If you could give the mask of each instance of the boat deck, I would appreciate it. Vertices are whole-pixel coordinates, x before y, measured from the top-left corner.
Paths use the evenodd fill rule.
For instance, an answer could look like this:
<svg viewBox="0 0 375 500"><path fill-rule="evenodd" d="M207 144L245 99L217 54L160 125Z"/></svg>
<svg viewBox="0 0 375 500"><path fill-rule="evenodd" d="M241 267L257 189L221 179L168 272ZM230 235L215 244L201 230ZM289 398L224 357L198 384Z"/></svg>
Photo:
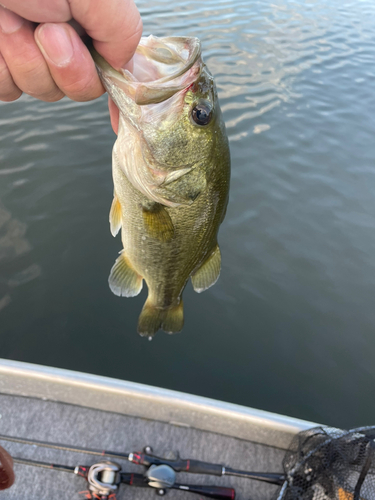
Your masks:
<svg viewBox="0 0 375 500"><path fill-rule="evenodd" d="M275 422L266 419L266 411L248 415L257 411L201 398L144 386L129 383L68 372L60 371L41 375L37 368L23 364L16 365L17 371L8 362L0 366L0 434L8 435L87 448L104 449L126 453L140 451L147 445L151 446L155 454L164 456L167 451L179 452L182 457L218 463L235 468L266 472L281 472L285 448L295 432L311 426L312 424L274 415ZM86 480L69 473L15 464L16 482L10 489L0 492L3 500L49 500L86 498L77 493L88 489ZM220 477L177 473L178 483L229 486L235 488L237 500L267 500L274 496L279 487L258 481L228 476ZM93 465L101 457L14 443L0 440L0 444L14 456L63 465ZM134 500L155 498L156 492L153 488L140 488L121 485L117 494L117 500L128 498ZM204 498L189 492L170 490L167 497L179 500ZM126 472L143 472L144 468L125 461L116 460ZM101 408L106 395L105 405L109 410ZM80 401L74 401L81 390Z"/></svg>
<svg viewBox="0 0 375 500"><path fill-rule="evenodd" d="M276 472L282 470L281 465L284 451L279 449L213 433L145 419L132 417L65 404L30 398L0 395L1 416L0 425L1 433L34 439L100 449L107 449L121 452L140 451L146 445L150 445L156 454L162 454L168 450L179 451L182 457L197 458L207 461L226 464L235 467L253 470ZM77 492L87 489L84 479L68 473L15 464L16 484L10 489L1 493L1 499L33 500L74 499ZM235 487L238 499L264 500L271 498L277 488L273 485L263 484L257 481L232 477L216 477L181 473L177 475L179 481L194 484L211 484ZM89 465L101 459L98 457L1 441L0 444L14 456L73 466L80 464ZM150 488L133 488L126 485L122 485L117 496L119 500L129 498L134 500L155 498L156 491ZM199 497L191 493L172 490L167 495L172 498L191 500ZM125 471L142 472L144 468L125 461L119 462Z"/></svg>

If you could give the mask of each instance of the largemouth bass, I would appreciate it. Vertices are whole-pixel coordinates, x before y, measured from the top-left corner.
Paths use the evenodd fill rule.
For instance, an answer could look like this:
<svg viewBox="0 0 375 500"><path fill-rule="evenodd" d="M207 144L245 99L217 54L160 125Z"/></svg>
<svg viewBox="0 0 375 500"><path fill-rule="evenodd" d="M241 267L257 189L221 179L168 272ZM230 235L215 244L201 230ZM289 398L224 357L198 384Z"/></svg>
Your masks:
<svg viewBox="0 0 375 500"><path fill-rule="evenodd" d="M202 292L214 284L220 275L221 259L217 238L219 227L224 218L228 199L230 168L230 158L228 142L213 78L201 58L201 46L198 39L186 37L142 38L134 57L134 68L132 73L126 70L117 71L93 50L93 55L99 75L108 93L120 111L118 136L113 149L113 167L114 197L110 213L110 226L113 237L121 230L123 248L110 273L109 284L112 291L118 296L132 297L139 294L144 280L148 287L148 296L139 318L138 331L141 335L151 337L160 329L172 334L183 328L183 304L181 295L190 277L195 291Z"/></svg>

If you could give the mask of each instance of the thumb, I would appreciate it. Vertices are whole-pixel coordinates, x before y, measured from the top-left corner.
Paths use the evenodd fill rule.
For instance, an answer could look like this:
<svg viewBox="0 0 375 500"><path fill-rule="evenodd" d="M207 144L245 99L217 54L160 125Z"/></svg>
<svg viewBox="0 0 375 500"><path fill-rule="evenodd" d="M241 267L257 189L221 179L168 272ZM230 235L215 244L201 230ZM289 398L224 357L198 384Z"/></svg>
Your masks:
<svg viewBox="0 0 375 500"><path fill-rule="evenodd" d="M119 69L131 60L141 38L143 26L140 14L133 0L95 0L70 0L70 5L72 16L76 21L78 21L93 40L95 48L115 69Z"/></svg>
<svg viewBox="0 0 375 500"><path fill-rule="evenodd" d="M9 488L14 482L15 478L13 468L13 461L11 457L7 451L4 448L0 447L0 491Z"/></svg>

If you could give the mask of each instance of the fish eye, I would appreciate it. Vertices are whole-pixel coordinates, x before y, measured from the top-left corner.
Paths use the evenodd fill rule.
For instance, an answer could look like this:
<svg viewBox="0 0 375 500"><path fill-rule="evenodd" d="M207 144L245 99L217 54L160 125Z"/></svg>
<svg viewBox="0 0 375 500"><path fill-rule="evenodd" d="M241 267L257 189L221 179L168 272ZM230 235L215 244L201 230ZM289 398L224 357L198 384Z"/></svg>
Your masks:
<svg viewBox="0 0 375 500"><path fill-rule="evenodd" d="M213 114L213 110L211 106L208 102L204 101L196 103L192 109L191 116L192 120L198 125L203 126L208 124L211 120Z"/></svg>

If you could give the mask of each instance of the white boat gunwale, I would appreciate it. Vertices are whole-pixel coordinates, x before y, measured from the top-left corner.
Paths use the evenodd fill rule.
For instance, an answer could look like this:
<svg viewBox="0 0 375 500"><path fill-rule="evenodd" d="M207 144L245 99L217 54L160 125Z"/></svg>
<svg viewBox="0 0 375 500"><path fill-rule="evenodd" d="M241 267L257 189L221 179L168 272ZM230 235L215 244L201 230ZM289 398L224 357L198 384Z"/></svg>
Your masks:
<svg viewBox="0 0 375 500"><path fill-rule="evenodd" d="M300 431L319 425L314 423L265 411L162 388L90 374L10 360L0 359L0 393L18 396L24 396L65 403L168 423L175 425L186 426L250 441L283 449L287 449L293 436Z"/></svg>

